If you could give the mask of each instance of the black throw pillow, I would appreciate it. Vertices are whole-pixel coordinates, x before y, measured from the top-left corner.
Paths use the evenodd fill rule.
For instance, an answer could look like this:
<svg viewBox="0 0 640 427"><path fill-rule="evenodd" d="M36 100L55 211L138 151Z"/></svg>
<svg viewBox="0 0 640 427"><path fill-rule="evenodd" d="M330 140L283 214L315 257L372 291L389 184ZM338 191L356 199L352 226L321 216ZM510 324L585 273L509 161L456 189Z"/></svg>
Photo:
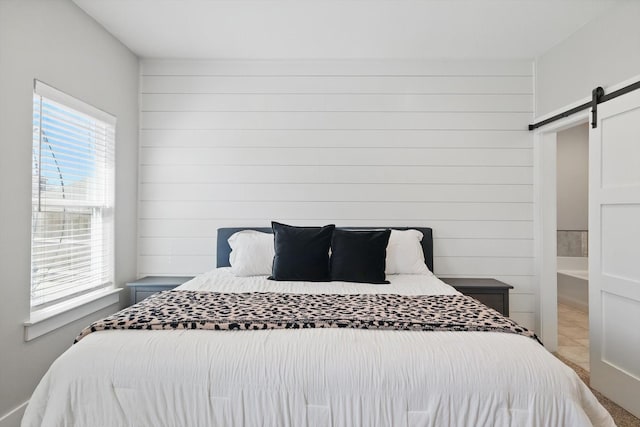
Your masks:
<svg viewBox="0 0 640 427"><path fill-rule="evenodd" d="M391 231L388 229L380 231L353 231L335 230L332 237L331 272L331 280L336 281L359 282L363 283L388 284L385 275L386 251Z"/></svg>
<svg viewBox="0 0 640 427"><path fill-rule="evenodd" d="M332 234L336 225L329 225L322 227L298 227L272 222L272 227L274 234L275 257L273 261L272 274L268 279L280 281L330 281L329 252Z"/></svg>

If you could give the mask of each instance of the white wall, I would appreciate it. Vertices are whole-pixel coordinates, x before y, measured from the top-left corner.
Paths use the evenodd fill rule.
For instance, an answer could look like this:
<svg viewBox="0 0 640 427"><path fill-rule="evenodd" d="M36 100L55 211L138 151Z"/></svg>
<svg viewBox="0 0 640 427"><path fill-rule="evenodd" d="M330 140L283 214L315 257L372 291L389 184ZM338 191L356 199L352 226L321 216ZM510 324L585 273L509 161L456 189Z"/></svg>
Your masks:
<svg viewBox="0 0 640 427"><path fill-rule="evenodd" d="M589 124L583 124L557 133L557 230L588 230L588 150Z"/></svg>
<svg viewBox="0 0 640 427"><path fill-rule="evenodd" d="M571 36L544 54L536 60L536 115L540 116L587 97L591 97L591 90L598 86L607 87L640 75L640 1L629 1L613 8L597 19L587 24Z"/></svg>
<svg viewBox="0 0 640 427"><path fill-rule="evenodd" d="M147 60L142 62L140 136L139 274L196 274L215 267L215 229L224 226L268 225L271 219L299 225L420 225L434 227L436 273L445 276L481 276L496 277L515 286L511 302L512 317L531 327L534 309L532 274L532 142L526 126L532 118L532 66L531 62L285 61L216 61L200 62Z"/></svg>
<svg viewBox="0 0 640 427"><path fill-rule="evenodd" d="M68 348L79 331L91 321L115 311L117 306L108 308L29 342L23 340L23 322L29 318L31 194L32 107L33 79L37 78L55 87L117 116L116 181L116 279L118 286L135 276L136 271L137 141L138 124L137 119L138 61L134 55L69 0L19 0L15 1L0 1L0 143L2 147L0 158L0 269L2 288L0 308L0 425L7 426L17 424L20 414L1 420L5 415L28 399L37 383L55 358Z"/></svg>

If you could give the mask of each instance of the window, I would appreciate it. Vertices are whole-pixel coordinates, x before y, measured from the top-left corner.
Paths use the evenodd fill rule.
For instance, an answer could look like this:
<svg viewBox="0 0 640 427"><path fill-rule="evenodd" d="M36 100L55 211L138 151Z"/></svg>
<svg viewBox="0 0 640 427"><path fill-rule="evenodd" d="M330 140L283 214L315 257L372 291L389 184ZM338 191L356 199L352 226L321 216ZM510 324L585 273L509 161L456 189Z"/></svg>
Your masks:
<svg viewBox="0 0 640 427"><path fill-rule="evenodd" d="M113 218L115 121L114 117L36 80L33 101L32 223L31 252L31 312L37 311L64 303L68 306L75 299L95 291L113 287L113 269L114 223Z"/></svg>

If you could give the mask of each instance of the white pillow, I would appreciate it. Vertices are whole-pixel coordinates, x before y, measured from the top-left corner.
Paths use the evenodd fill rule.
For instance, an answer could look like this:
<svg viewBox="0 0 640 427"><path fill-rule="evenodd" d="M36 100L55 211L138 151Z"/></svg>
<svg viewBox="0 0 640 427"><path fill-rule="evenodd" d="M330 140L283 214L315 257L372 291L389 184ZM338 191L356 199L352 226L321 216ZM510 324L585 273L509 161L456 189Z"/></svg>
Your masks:
<svg viewBox="0 0 640 427"><path fill-rule="evenodd" d="M274 235L270 233L266 233L253 230L244 230L235 233L229 237L228 242L232 250L229 256L231 271L235 276L245 277L250 276L255 276L270 275L272 270L272 265L275 252L274 249Z"/></svg>
<svg viewBox="0 0 640 427"><path fill-rule="evenodd" d="M432 274L425 262L424 254L421 243L423 237L423 233L413 228L408 230L391 230L389 241L387 246L386 257L386 274Z"/></svg>

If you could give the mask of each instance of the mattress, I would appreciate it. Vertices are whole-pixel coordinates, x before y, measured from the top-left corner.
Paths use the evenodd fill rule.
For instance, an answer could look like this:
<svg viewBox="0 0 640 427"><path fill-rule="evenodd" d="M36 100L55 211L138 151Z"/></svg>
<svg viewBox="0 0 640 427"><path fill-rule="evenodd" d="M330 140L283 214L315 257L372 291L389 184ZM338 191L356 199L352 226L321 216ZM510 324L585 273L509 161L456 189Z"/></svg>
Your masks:
<svg viewBox="0 0 640 427"><path fill-rule="evenodd" d="M88 335L57 359L36 388L21 425L25 426L326 426L614 426L612 419L576 374L530 337L498 332L436 332L347 329L282 329L253 331L168 330L99 331ZM272 282L263 277L237 278L223 267L200 276L179 287L184 290L231 292L337 293L345 294L388 293L406 295L450 295L458 292L432 275L390 275L390 284Z"/></svg>

